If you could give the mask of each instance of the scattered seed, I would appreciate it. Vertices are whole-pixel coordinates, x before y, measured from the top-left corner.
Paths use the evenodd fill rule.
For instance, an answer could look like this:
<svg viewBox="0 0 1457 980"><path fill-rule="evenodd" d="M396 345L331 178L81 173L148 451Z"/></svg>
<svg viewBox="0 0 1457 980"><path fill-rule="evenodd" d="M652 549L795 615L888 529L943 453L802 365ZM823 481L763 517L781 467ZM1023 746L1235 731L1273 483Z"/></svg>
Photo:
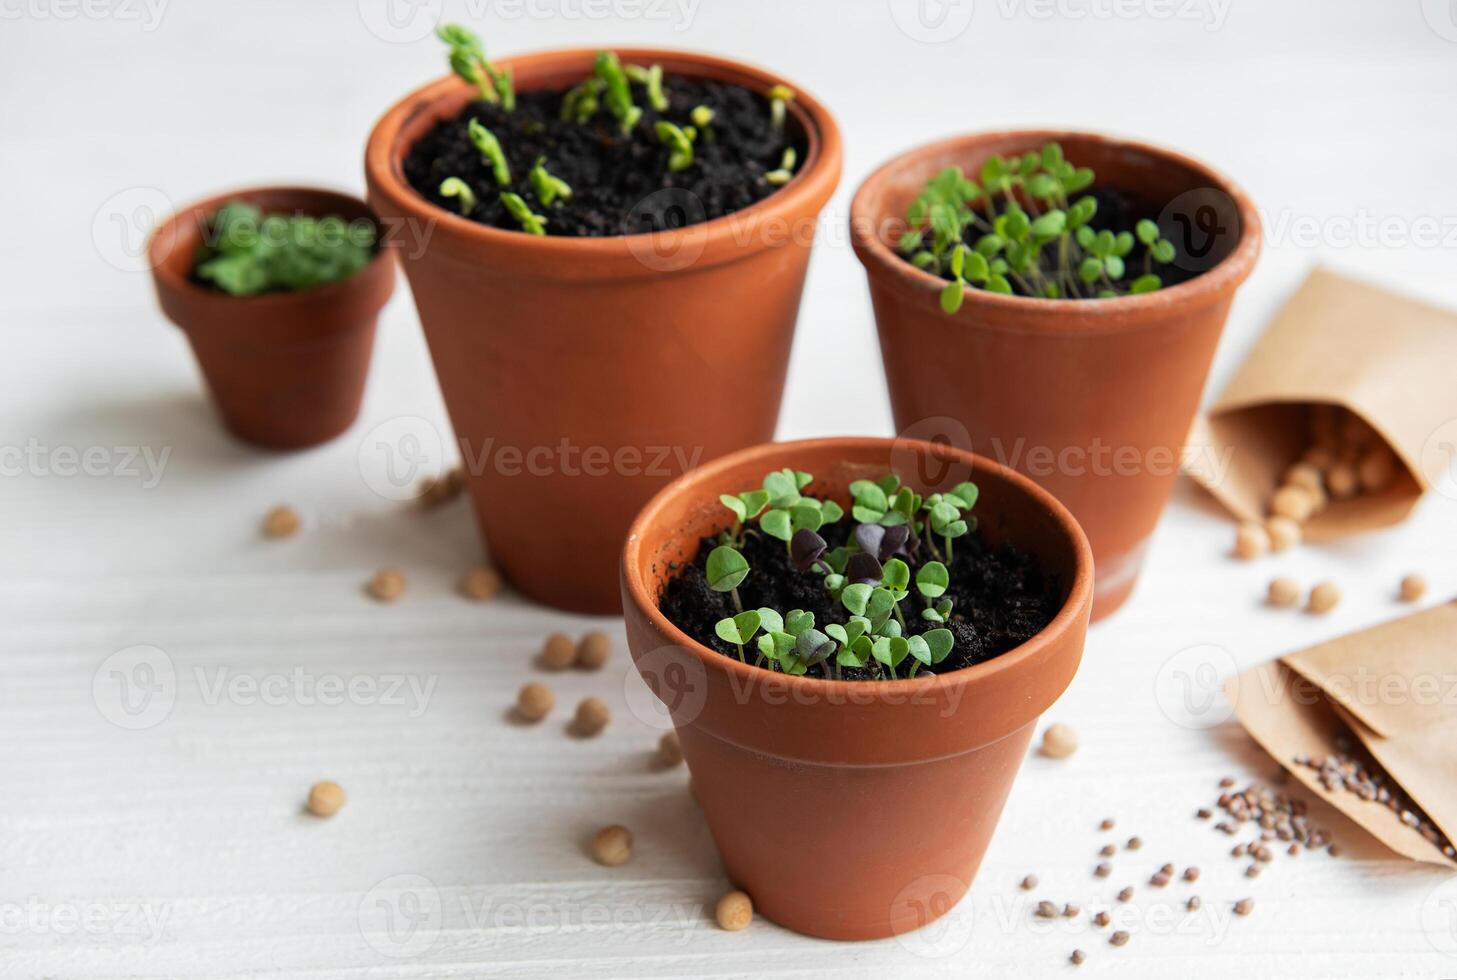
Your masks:
<svg viewBox="0 0 1457 980"><path fill-rule="evenodd" d="M1247 850L1247 845L1243 844L1239 844L1232 849L1231 854L1234 858L1239 858L1244 856Z"/></svg>
<svg viewBox="0 0 1457 980"><path fill-rule="evenodd" d="M1079 906L1073 903L1066 903L1062 913L1065 918L1075 918L1080 914L1081 910Z"/></svg>
<svg viewBox="0 0 1457 980"><path fill-rule="evenodd" d="M1331 843L1327 849L1330 856L1337 857L1342 853L1341 847L1335 843ZM1451 857L1450 853L1448 856Z"/></svg>
<svg viewBox="0 0 1457 980"><path fill-rule="evenodd" d="M539 682L530 682L521 688L518 694L516 709L518 716L525 720L535 722L543 718L554 706L555 700L554 695L550 688Z"/></svg>
<svg viewBox="0 0 1457 980"><path fill-rule="evenodd" d="M1056 918L1058 915L1058 910L1056 906L1053 902L1046 900L1041 900L1036 907L1035 914L1040 918Z"/></svg>
<svg viewBox="0 0 1457 980"><path fill-rule="evenodd" d="M1340 500L1347 499L1355 495L1360 490L1360 479L1355 467L1345 462L1337 462L1329 470L1326 475L1326 486L1329 493L1333 498Z"/></svg>
<svg viewBox="0 0 1457 980"><path fill-rule="evenodd" d="M1270 541L1270 548L1272 552L1282 552L1299 543L1303 537L1301 526L1291 518L1277 515L1267 519L1264 526Z"/></svg>
<svg viewBox="0 0 1457 980"><path fill-rule="evenodd" d="M1130 837L1126 844L1126 849L1135 851L1138 850L1142 847L1142 842L1141 838L1137 836Z"/></svg>
<svg viewBox="0 0 1457 980"><path fill-rule="evenodd" d="M1269 584L1267 594L1267 601L1270 606L1280 608L1287 608L1297 605L1301 597L1302 589L1298 582L1289 577L1283 576L1273 579Z"/></svg>
<svg viewBox="0 0 1457 980"><path fill-rule="evenodd" d="M1202 901L1198 895L1194 895L1189 897L1186 903L1187 910L1192 911L1196 911L1200 909L1202 905Z"/></svg>
<svg viewBox="0 0 1457 980"><path fill-rule="evenodd" d="M1201 807L1196 812L1196 817L1199 819L1206 820L1212 818L1212 809Z"/></svg>
<svg viewBox="0 0 1457 980"><path fill-rule="evenodd" d="M1093 920L1094 924L1099 927L1105 927L1110 924L1111 918L1108 912L1104 911L1100 911L1094 915Z"/></svg>
<svg viewBox="0 0 1457 980"><path fill-rule="evenodd" d="M1259 876L1262 870L1262 866L1257 863L1256 864L1252 864L1245 870L1245 876L1249 878L1255 878Z"/></svg>
<svg viewBox="0 0 1457 980"><path fill-rule="evenodd" d="M589 670L599 670L610 657L612 650L612 642L608 635L598 630L584 634L576 649L575 658L577 667Z"/></svg>
<svg viewBox="0 0 1457 980"><path fill-rule="evenodd" d="M1086 959L1086 955L1084 951L1080 949L1074 949L1069 958L1071 963L1076 966L1082 964Z"/></svg>
<svg viewBox="0 0 1457 980"><path fill-rule="evenodd" d="M1024 890L1031 890L1037 886L1039 880L1036 875L1029 874L1021 881L1021 888Z"/></svg>
<svg viewBox="0 0 1457 980"><path fill-rule="evenodd" d="M1152 876L1149 883L1155 887L1163 888L1169 884L1171 879L1169 875L1160 871Z"/></svg>
<svg viewBox="0 0 1457 980"><path fill-rule="evenodd" d="M1291 843L1286 852L1291 856L1298 856L1301 852L1301 847L1299 843Z"/></svg>
<svg viewBox="0 0 1457 980"><path fill-rule="evenodd" d="M576 656L576 650L570 638L563 633L557 632L549 635L546 639L540 654L540 659L543 666L553 670L561 670L571 665Z"/></svg>
<svg viewBox="0 0 1457 980"><path fill-rule="evenodd" d="M1172 877L1175 874L1176 868L1173 863L1166 863L1159 868L1159 873Z"/></svg>
<svg viewBox="0 0 1457 980"><path fill-rule="evenodd" d="M494 568L482 565L471 568L463 577L460 584L460 590L467 597L474 600L486 600L492 598L500 592L503 586L503 581L500 575Z"/></svg>
<svg viewBox="0 0 1457 980"><path fill-rule="evenodd" d="M1402 579L1400 585L1400 597L1403 602L1416 602L1422 599L1428 589L1428 583L1425 577L1413 572Z"/></svg>
<svg viewBox="0 0 1457 980"><path fill-rule="evenodd" d="M1335 608L1341 600L1341 594L1338 587L1332 582L1325 581L1316 585L1310 593L1307 605L1308 611L1317 614L1324 614Z"/></svg>
<svg viewBox="0 0 1457 980"><path fill-rule="evenodd" d="M1226 776L1221 779L1218 784L1220 788L1226 789L1234 787L1236 780L1232 777Z"/></svg>
<svg viewBox="0 0 1457 980"><path fill-rule="evenodd" d="M1190 866L1185 869L1182 876L1184 881L1189 882L1196 882L1200 876L1200 869L1195 866Z"/></svg>
<svg viewBox="0 0 1457 980"><path fill-rule="evenodd" d="M736 890L727 893L718 900L715 911L715 917L719 926L726 931L738 931L748 926L752 920L753 908L751 899L745 892Z"/></svg>
<svg viewBox="0 0 1457 980"><path fill-rule="evenodd" d="M396 569L384 569L377 572L367 585L367 590L370 596L381 602L391 602L397 599L404 593L406 586L406 581L402 572Z"/></svg>
<svg viewBox="0 0 1457 980"><path fill-rule="evenodd" d="M1076 732L1070 727L1061 723L1054 723L1044 730L1041 748L1043 754L1052 758L1065 758L1072 755L1078 748L1078 738Z"/></svg>
<svg viewBox="0 0 1457 980"><path fill-rule="evenodd" d="M682 764L683 756L679 737L676 731L670 731L665 733L659 741L658 752L660 761L665 768L672 768Z"/></svg>
<svg viewBox="0 0 1457 980"><path fill-rule="evenodd" d="M264 536L273 539L291 537L300 529L301 521L300 515L291 507L287 505L278 505L271 509L266 515L263 522L262 529Z"/></svg>
<svg viewBox="0 0 1457 980"><path fill-rule="evenodd" d="M322 781L311 786L307 801L307 810L318 817L330 817L337 813L346 803L347 795L340 785L331 781Z"/></svg>
<svg viewBox="0 0 1457 980"><path fill-rule="evenodd" d="M465 485L464 476L461 468L453 468L432 480L422 488L418 496L419 505L430 510L455 498L461 493Z"/></svg>
<svg viewBox="0 0 1457 980"><path fill-rule="evenodd" d="M611 825L601 829L595 834L592 845L594 858L602 865L612 867L620 866L630 858L633 840L631 832L621 825Z"/></svg>
<svg viewBox="0 0 1457 980"><path fill-rule="evenodd" d="M1269 534L1261 524L1254 522L1246 522L1239 525L1237 529L1233 551L1236 557L1243 560L1251 560L1262 556L1270 550L1271 542Z"/></svg>
<svg viewBox="0 0 1457 980"><path fill-rule="evenodd" d="M1298 523L1305 523L1314 513L1318 504L1315 496L1307 489L1294 486L1282 486L1271 498L1269 506L1272 516L1286 517Z"/></svg>
<svg viewBox="0 0 1457 980"><path fill-rule="evenodd" d="M590 737L599 734L607 725L610 719L610 712L605 702L596 697L588 697L579 703L574 717L574 730L579 736Z"/></svg>
<svg viewBox="0 0 1457 980"><path fill-rule="evenodd" d="M1244 898L1235 903L1234 908L1235 915L1246 916L1250 914L1254 907L1254 901L1250 898Z"/></svg>
<svg viewBox="0 0 1457 980"><path fill-rule="evenodd" d="M1112 868L1110 864L1106 862L1100 862L1095 868L1094 873L1095 877L1102 878L1108 877L1111 873Z"/></svg>
<svg viewBox="0 0 1457 980"><path fill-rule="evenodd" d="M1110 818L1104 818L1100 824L1100 830L1107 831L1113 829L1115 825L1114 819Z"/></svg>
<svg viewBox="0 0 1457 980"><path fill-rule="evenodd" d="M1125 903L1130 902L1134 895L1134 890L1131 886L1127 886L1120 891L1117 896L1119 901Z"/></svg>
<svg viewBox="0 0 1457 980"><path fill-rule="evenodd" d="M1122 930L1114 932L1110 937L1110 943L1115 946L1120 947L1126 945L1129 940L1129 932Z"/></svg>

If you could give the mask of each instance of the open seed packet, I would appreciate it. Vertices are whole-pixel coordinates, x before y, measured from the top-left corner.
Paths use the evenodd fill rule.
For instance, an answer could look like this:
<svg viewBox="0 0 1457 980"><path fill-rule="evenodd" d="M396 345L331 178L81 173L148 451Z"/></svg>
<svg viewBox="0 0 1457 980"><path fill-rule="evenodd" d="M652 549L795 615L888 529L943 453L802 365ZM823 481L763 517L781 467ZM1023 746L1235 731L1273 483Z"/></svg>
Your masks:
<svg viewBox="0 0 1457 980"><path fill-rule="evenodd" d="M1413 860L1457 867L1457 751L1457 601L1451 602L1293 653L1240 674L1225 686L1236 714L1251 736L1313 793L1326 800L1397 853Z"/></svg>
<svg viewBox="0 0 1457 980"><path fill-rule="evenodd" d="M1301 522L1306 538L1319 540L1392 525L1406 518L1424 491L1441 479L1452 461L1441 453L1442 434L1450 428L1457 442L1457 385L1452 384L1452 365L1457 364L1457 315L1318 268L1282 309L1206 417L1196 422L1190 443L1207 451L1185 453L1189 474L1242 520L1259 520L1276 513Z"/></svg>

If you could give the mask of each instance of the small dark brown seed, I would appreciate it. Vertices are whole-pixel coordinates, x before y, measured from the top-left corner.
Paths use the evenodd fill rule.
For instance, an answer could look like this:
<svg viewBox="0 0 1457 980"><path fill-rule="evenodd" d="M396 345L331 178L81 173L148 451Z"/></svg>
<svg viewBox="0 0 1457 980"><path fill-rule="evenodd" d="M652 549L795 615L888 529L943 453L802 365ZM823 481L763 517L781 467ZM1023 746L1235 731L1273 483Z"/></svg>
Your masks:
<svg viewBox="0 0 1457 980"><path fill-rule="evenodd" d="M1029 874L1021 881L1021 888L1024 890L1030 890L1036 887L1039 879L1036 875Z"/></svg>
<svg viewBox="0 0 1457 980"><path fill-rule="evenodd" d="M1120 930L1113 933L1110 937L1110 943L1115 946L1124 946L1129 940L1129 932Z"/></svg>
<svg viewBox="0 0 1457 980"><path fill-rule="evenodd" d="M1220 788L1226 789L1231 788L1235 785L1235 780L1231 777L1225 777L1220 780L1219 784Z"/></svg>
<svg viewBox="0 0 1457 980"><path fill-rule="evenodd" d="M1111 844L1106 844L1100 850L1100 855L1107 857L1113 856L1116 852L1116 847Z"/></svg>
<svg viewBox="0 0 1457 980"><path fill-rule="evenodd" d="M1057 908L1051 901L1043 900L1038 903L1036 910L1036 915L1041 918L1055 918L1058 914Z"/></svg>
<svg viewBox="0 0 1457 980"><path fill-rule="evenodd" d="M1299 843L1291 843L1286 852L1291 856L1298 856L1301 852L1301 847Z"/></svg>
<svg viewBox="0 0 1457 980"><path fill-rule="evenodd" d="M1174 863L1166 863L1160 867L1160 873L1171 877L1175 872L1176 869Z"/></svg>
<svg viewBox="0 0 1457 980"><path fill-rule="evenodd" d="M1189 898L1186 904L1187 909L1190 911L1196 911L1201 908L1202 902L1199 896L1195 895Z"/></svg>
<svg viewBox="0 0 1457 980"><path fill-rule="evenodd" d="M1155 887L1164 888L1170 883L1170 877L1161 872L1152 876L1149 883Z"/></svg>
<svg viewBox="0 0 1457 980"><path fill-rule="evenodd" d="M1140 837L1135 836L1128 839L1126 846L1128 850L1139 850L1142 846L1142 841Z"/></svg>
<svg viewBox="0 0 1457 980"><path fill-rule="evenodd" d="M1119 901L1126 903L1132 900L1134 893L1134 889L1130 886L1129 886L1122 889L1118 894Z"/></svg>
<svg viewBox="0 0 1457 980"><path fill-rule="evenodd" d="M1254 903L1253 899L1247 898L1242 899L1235 903L1234 908L1235 914L1242 916L1248 916L1253 909Z"/></svg>
<svg viewBox="0 0 1457 980"><path fill-rule="evenodd" d="M1113 818L1104 818L1100 824L1100 829L1105 831L1113 829L1115 825Z"/></svg>
<svg viewBox="0 0 1457 980"><path fill-rule="evenodd" d="M1102 878L1108 877L1111 873L1112 868L1110 864L1106 862L1101 862L1096 867L1094 871L1095 877Z"/></svg>
<svg viewBox="0 0 1457 980"><path fill-rule="evenodd" d="M1074 949L1070 956L1070 962L1074 965L1081 965L1086 959L1086 955L1082 949Z"/></svg>
<svg viewBox="0 0 1457 980"><path fill-rule="evenodd" d="M1183 874L1183 879L1188 882L1193 882L1197 881L1200 875L1199 867L1191 866L1186 868Z"/></svg>
<svg viewBox="0 0 1457 980"><path fill-rule="evenodd" d="M1067 903L1064 907L1062 915L1067 918L1074 918L1078 916L1081 910L1079 906L1073 903Z"/></svg>
<svg viewBox="0 0 1457 980"><path fill-rule="evenodd" d="M1106 911L1100 911L1093 916L1093 921L1096 926L1105 927L1110 924L1111 919L1109 915Z"/></svg>
<svg viewBox="0 0 1457 980"><path fill-rule="evenodd" d="M1328 846L1328 853L1333 857L1337 857L1342 853L1342 849L1337 844L1333 843Z"/></svg>
<svg viewBox="0 0 1457 980"><path fill-rule="evenodd" d="M1196 813L1197 818L1206 820L1212 818L1212 811L1207 808L1200 808Z"/></svg>
<svg viewBox="0 0 1457 980"><path fill-rule="evenodd" d="M1245 876L1251 878L1255 878L1259 876L1262 870L1261 864L1252 864L1246 869Z"/></svg>

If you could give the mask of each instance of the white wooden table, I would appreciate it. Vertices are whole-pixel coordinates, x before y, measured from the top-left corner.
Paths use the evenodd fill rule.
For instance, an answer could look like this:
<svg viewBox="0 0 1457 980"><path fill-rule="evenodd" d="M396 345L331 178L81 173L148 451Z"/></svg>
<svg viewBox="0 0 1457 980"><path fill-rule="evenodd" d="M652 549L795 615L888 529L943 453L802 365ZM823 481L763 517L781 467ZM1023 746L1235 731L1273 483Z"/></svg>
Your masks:
<svg viewBox="0 0 1457 980"><path fill-rule="evenodd" d="M1457 502L1435 494L1403 528L1250 566L1228 561L1229 521L1185 485L1169 509L1133 603L1091 634L1083 670L1051 716L1076 726L1085 745L1069 762L1028 759L974 890L945 926L909 939L850 945L805 939L758 920L743 934L717 931L702 909L725 887L709 837L677 771L654 771L651 716L632 711L620 622L560 616L514 599L470 605L451 588L477 550L465 505L424 514L375 494L361 474L360 451L376 426L415 416L448 431L411 302L403 286L385 313L363 418L344 438L310 453L266 456L228 441L211 418L181 336L161 318L135 257L150 211L240 184L299 179L358 189L364 134L388 102L442 68L435 42L405 43L442 4L341 3L6 0L0 34L5 151L0 154L3 504L0 585L0 974L7 977L412 976L1061 975L1073 946L1090 952L1080 976L1454 976L1457 962L1443 873L1394 860L1322 806L1347 855L1282 859L1253 883L1192 810L1213 800L1219 776L1266 777L1274 767L1218 709L1191 723L1160 691L1173 666L1203 657L1225 672L1398 613L1390 594L1404 571L1425 570L1439 598L1457 593ZM1455 306L1457 29L1444 2L1267 1L962 0L915 15L915 4L592 0L446 2L445 15L481 26L492 51L628 41L712 49L779 68L838 112L848 145L845 179L827 214L805 299L792 376L863 393L826 411L812 384L790 385L780 435L891 432L867 297L843 224L857 179L895 150L960 129L1055 122L1138 134L1205 156L1243 181L1266 211L1267 254L1237 302L1216 373L1224 378L1305 269L1320 260ZM1124 881L1092 881L1099 818L1147 841L1135 883L1164 860L1201 865L1205 915L1186 918L1142 889L1120 950L1076 922L1036 925L1026 903L1044 897L1095 906ZM595 741L565 738L561 718L534 729L511 725L505 712L545 631L607 629L620 643L607 670L553 678L561 705L595 693L614 706L615 722ZM1347 600L1325 619L1264 610L1259 597L1274 572L1337 578ZM609 821L629 824L639 841L631 864L608 871L585 857L583 838ZM283 543L260 540L257 521L278 500L304 511L306 533ZM406 569L410 593L390 608L366 600L360 584L385 563ZM351 799L335 820L300 813L310 783L337 778ZM1254 896L1255 915L1230 921L1229 900ZM1014 887L1030 871L1044 882L1033 894Z"/></svg>

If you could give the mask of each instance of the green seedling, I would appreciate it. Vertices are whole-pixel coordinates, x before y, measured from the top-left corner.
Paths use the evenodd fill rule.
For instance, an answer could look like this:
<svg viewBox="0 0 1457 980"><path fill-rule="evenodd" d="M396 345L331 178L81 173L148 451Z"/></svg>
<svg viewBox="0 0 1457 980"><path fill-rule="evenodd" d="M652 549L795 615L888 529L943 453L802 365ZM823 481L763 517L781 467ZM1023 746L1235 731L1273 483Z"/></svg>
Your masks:
<svg viewBox="0 0 1457 980"><path fill-rule="evenodd" d="M443 196L449 198L455 198L462 215L467 215L475 208L478 202L476 196L470 186L462 179L455 177L450 177L441 182L439 193Z"/></svg>
<svg viewBox="0 0 1457 980"><path fill-rule="evenodd" d="M949 629L936 628L922 634L906 637L908 652L915 660L908 675L913 678L921 665L932 666L944 661L954 646L954 636Z"/></svg>
<svg viewBox="0 0 1457 980"><path fill-rule="evenodd" d="M498 70L487 60L480 37L459 24L443 24L436 29L437 36L449 46L448 61L453 72L469 83L475 85L483 101L500 105L508 112L515 109L515 95L512 74L507 70Z"/></svg>
<svg viewBox="0 0 1457 980"><path fill-rule="evenodd" d="M715 632L722 639L737 646L739 660L745 663L744 645L749 643L760 628L762 621L760 613L755 610L745 610L732 617L725 618L716 623Z"/></svg>
<svg viewBox="0 0 1457 980"><path fill-rule="evenodd" d="M694 126L680 127L664 119L655 123L655 132L660 142L669 148L668 169L673 172L680 172L691 166L694 160L693 145L697 135L697 130Z"/></svg>
<svg viewBox="0 0 1457 980"><path fill-rule="evenodd" d="M337 216L321 217L264 213L253 205L234 201L223 206L213 218L203 242L193 260L193 275L232 295L245 296L268 292L296 291L346 279L365 267L375 255L375 226L366 222L346 222Z"/></svg>
<svg viewBox="0 0 1457 980"><path fill-rule="evenodd" d="M795 91L783 84L776 84L769 92L770 103L771 123L775 129L782 129L787 113L787 103L795 98Z"/></svg>
<svg viewBox="0 0 1457 980"><path fill-rule="evenodd" d="M647 67L636 65L627 65L624 70L629 80L644 87L649 106L659 113L669 110L669 102L663 90L663 70L660 64Z"/></svg>
<svg viewBox="0 0 1457 980"><path fill-rule="evenodd" d="M471 142L480 153L491 168L493 176L499 186L506 187L511 184L511 172L501 144L493 132L472 117L468 125L468 135Z"/></svg>
<svg viewBox="0 0 1457 980"><path fill-rule="evenodd" d="M750 567L746 559L736 549L722 544L711 552L706 563L706 574L709 586L715 591L730 593L735 609L742 612L742 604L737 591L737 586L741 584L749 573Z"/></svg>
<svg viewBox="0 0 1457 980"><path fill-rule="evenodd" d="M630 133L642 116L642 109L633 103L629 80L615 52L603 51L597 54L593 73L600 82L600 101L618 122L623 135Z"/></svg>
<svg viewBox="0 0 1457 980"><path fill-rule="evenodd" d="M572 188L563 180L549 173L545 165L545 157L539 157L528 174L528 179L534 193L543 206L550 207L555 200L569 200L572 195Z"/></svg>
<svg viewBox="0 0 1457 980"><path fill-rule="evenodd" d="M797 153L793 147L786 147L782 154L780 167L765 174L765 178L771 185L780 186L786 184L792 179L797 160Z"/></svg>
<svg viewBox="0 0 1457 980"><path fill-rule="evenodd" d="M707 129L713 121L716 115L714 110L710 107L706 105L699 105L692 109L690 113L690 119L693 125L697 127L701 130Z"/></svg>
<svg viewBox="0 0 1457 980"><path fill-rule="evenodd" d="M528 204L521 196L511 192L502 192L500 196L500 201L507 211L520 225L526 233L537 236L544 236L546 232L545 227L547 220L544 216L534 213Z"/></svg>
<svg viewBox="0 0 1457 980"><path fill-rule="evenodd" d="M1140 221L1133 232L1097 231L1091 224L1098 210L1095 197L1080 194L1095 182L1093 170L1076 167L1064 159L1059 143L1047 143L1043 148L1009 160L995 154L983 163L976 181L952 165L930 179L906 211L909 230L897 243L911 264L948 280L940 294L942 309L952 314L962 306L967 288L1041 298L1103 298L1151 292L1163 284L1153 267L1173 263L1177 252L1152 221ZM1130 280L1129 258L1137 246L1142 245L1142 273Z"/></svg>

